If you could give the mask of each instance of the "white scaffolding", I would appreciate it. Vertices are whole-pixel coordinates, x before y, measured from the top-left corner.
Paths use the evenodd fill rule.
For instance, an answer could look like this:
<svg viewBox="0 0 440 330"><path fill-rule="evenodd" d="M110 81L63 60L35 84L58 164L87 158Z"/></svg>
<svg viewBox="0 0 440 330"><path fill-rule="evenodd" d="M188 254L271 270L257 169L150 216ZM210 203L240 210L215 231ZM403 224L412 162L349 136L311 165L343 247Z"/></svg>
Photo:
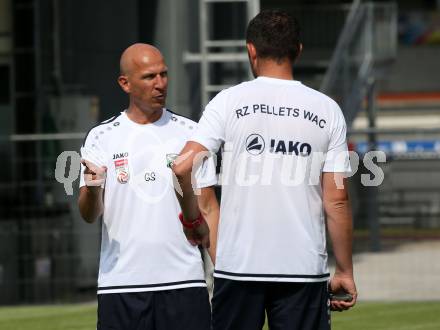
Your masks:
<svg viewBox="0 0 440 330"><path fill-rule="evenodd" d="M212 83L212 79L209 67L210 63L247 62L248 60L247 53L245 49L245 36L242 36L242 39L224 40L209 40L209 33L215 21L211 17L210 5L216 3L244 3L246 6L246 22L250 21L260 10L260 0L199 0L199 35L200 53L184 53L184 63L199 63L201 71L200 83L201 93L201 104L203 108L208 103L209 99L210 93L220 91L225 88L230 87L230 85L216 85ZM242 51L224 51L236 47L243 47ZM212 52L213 48L221 48L223 52Z"/></svg>

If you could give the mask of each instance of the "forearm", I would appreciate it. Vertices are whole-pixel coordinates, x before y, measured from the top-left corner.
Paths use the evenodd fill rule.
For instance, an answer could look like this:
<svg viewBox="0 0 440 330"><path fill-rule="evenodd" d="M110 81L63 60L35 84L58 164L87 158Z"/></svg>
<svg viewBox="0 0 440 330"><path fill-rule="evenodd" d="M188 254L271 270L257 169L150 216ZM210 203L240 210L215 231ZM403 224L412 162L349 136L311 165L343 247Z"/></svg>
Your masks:
<svg viewBox="0 0 440 330"><path fill-rule="evenodd" d="M201 194L198 199L200 211L205 219L209 227L210 233L210 246L208 252L212 261L215 265L216 248L218 227L219 221L219 207L215 192L213 188L203 188Z"/></svg>
<svg viewBox="0 0 440 330"><path fill-rule="evenodd" d="M85 186L80 188L80 192L78 200L78 204L81 216L85 221L89 223L93 223L96 219L102 215L104 207L103 202L103 189L98 187L89 187Z"/></svg>
<svg viewBox="0 0 440 330"><path fill-rule="evenodd" d="M209 246L208 252L211 258L212 263L215 265L216 259L217 236L218 230L218 221L219 215L217 211L217 214L211 214L211 216L208 216L206 220L210 229L210 248Z"/></svg>
<svg viewBox="0 0 440 330"><path fill-rule="evenodd" d="M352 244L353 228L351 210L348 196L347 185L347 181L343 173L324 172L322 175L322 188L323 204L326 215L327 223L327 227L332 244L336 265L335 272L329 283L329 288L330 292L339 293L349 293L354 297L350 302L334 300L330 300L331 309L341 311L353 307L356 302L357 296L356 287L354 281L352 255Z"/></svg>
<svg viewBox="0 0 440 330"><path fill-rule="evenodd" d="M348 198L342 200L324 201L324 204L327 217L327 226L333 249L336 265L336 273L340 273L352 276L353 274L352 251L353 228L350 204Z"/></svg>
<svg viewBox="0 0 440 330"><path fill-rule="evenodd" d="M173 162L172 169L176 177L178 185L174 182L177 197L182 210L183 215L185 219L196 219L199 215L199 211L197 197L194 193L194 189L192 183L192 178L194 167L194 162L200 152L206 151L203 146L191 141L185 145L178 158Z"/></svg>
<svg viewBox="0 0 440 330"><path fill-rule="evenodd" d="M194 193L191 182L191 176L182 175L176 176L180 187L181 187L183 196L181 196L177 191L176 193L179 203L181 207L182 213L185 220L197 219L200 213L198 205L197 197Z"/></svg>

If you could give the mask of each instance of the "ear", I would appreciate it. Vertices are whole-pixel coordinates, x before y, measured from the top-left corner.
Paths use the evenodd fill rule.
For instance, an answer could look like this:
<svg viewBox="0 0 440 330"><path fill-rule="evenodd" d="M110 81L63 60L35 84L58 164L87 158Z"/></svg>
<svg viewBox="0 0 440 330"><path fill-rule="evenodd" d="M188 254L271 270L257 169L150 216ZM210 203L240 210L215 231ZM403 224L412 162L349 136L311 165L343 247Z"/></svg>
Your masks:
<svg viewBox="0 0 440 330"><path fill-rule="evenodd" d="M249 60L252 73L256 77L258 76L257 72L258 64L257 52L255 46L251 43L247 43L246 45L248 53Z"/></svg>
<svg viewBox="0 0 440 330"><path fill-rule="evenodd" d="M248 52L249 57L252 62L254 62L256 60L257 56L257 52L255 46L251 43L247 43L246 45Z"/></svg>
<svg viewBox="0 0 440 330"><path fill-rule="evenodd" d="M127 77L128 76L122 75L118 77L118 82L120 86L126 93L130 93L130 84Z"/></svg>
<svg viewBox="0 0 440 330"><path fill-rule="evenodd" d="M298 62L297 61L300 57L302 53L303 49L303 44L301 43L299 43L299 47L297 56L294 61L294 62Z"/></svg>

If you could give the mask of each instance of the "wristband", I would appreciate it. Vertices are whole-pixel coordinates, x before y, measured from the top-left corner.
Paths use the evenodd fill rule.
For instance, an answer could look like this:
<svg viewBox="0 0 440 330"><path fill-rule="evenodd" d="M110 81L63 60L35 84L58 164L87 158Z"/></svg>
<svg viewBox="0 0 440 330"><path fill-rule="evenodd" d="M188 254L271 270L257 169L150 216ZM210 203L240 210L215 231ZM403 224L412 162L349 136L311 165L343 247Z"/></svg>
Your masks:
<svg viewBox="0 0 440 330"><path fill-rule="evenodd" d="M198 227L203 223L205 222L205 220L200 212L199 216L197 218L190 222L184 220L183 218L183 214L181 212L179 215L179 219L183 226L184 227L190 229L194 229Z"/></svg>

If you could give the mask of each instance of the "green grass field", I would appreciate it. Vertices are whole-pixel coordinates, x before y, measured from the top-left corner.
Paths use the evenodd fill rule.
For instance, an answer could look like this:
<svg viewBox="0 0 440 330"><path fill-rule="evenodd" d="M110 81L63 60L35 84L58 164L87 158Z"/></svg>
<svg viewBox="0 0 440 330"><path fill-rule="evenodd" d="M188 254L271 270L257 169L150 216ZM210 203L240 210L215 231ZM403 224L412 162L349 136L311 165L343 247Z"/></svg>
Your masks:
<svg viewBox="0 0 440 330"><path fill-rule="evenodd" d="M440 329L440 302L394 303L360 303L351 311L332 314L333 329L340 330L427 330ZM92 304L79 304L75 305L56 305L28 307L0 307L0 330L58 330L62 329L89 330L96 328L96 306Z"/></svg>

